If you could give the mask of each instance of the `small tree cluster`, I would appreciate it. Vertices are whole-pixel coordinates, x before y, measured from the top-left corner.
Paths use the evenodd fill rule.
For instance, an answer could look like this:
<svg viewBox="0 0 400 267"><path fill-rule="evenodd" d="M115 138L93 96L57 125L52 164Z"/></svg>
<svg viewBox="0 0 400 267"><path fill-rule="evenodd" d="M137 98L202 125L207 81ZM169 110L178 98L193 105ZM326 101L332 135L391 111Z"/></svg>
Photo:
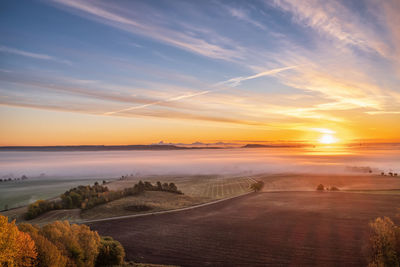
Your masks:
<svg viewBox="0 0 400 267"><path fill-rule="evenodd" d="M318 191L324 191L325 189L324 185L323 184L319 184L316 189Z"/></svg>
<svg viewBox="0 0 400 267"><path fill-rule="evenodd" d="M60 202L43 200L42 200L38 200L28 206L28 210L26 214L25 213L25 218L29 220L30 219L36 218L38 216L48 211L56 209L60 209L63 207L62 206Z"/></svg>
<svg viewBox="0 0 400 267"><path fill-rule="evenodd" d="M339 191L339 188L335 186L329 186L331 187L327 186L326 187L322 184L319 184L316 189L318 191L325 191L323 190L330 191Z"/></svg>
<svg viewBox="0 0 400 267"><path fill-rule="evenodd" d="M254 192L258 192L261 191L264 186L264 182L262 181L257 181L257 182L250 185L250 189L254 191Z"/></svg>
<svg viewBox="0 0 400 267"><path fill-rule="evenodd" d="M89 227L85 225L81 225L71 224L67 221L57 221L42 227L32 225L27 223L21 224L17 227L14 222L8 224L8 218L0 215L0 266L13 266L64 267L69 266L84 267L105 266L124 265L125 251L121 244L110 237L100 237L97 232L91 231Z"/></svg>
<svg viewBox="0 0 400 267"><path fill-rule="evenodd" d="M101 199L101 196L105 193L109 191L107 187L100 185L96 182L93 186L87 185L89 186L80 186L71 189L67 191L61 195L62 203L63 208L69 209L74 208L82 208L82 203L86 202L87 203L92 201L96 202L97 199Z"/></svg>
<svg viewBox="0 0 400 267"><path fill-rule="evenodd" d="M123 264L124 262L125 255L125 251L121 243L115 240L111 237L106 236L101 238L99 252L96 262L96 266L118 266Z"/></svg>
<svg viewBox="0 0 400 267"><path fill-rule="evenodd" d="M182 193L177 187L174 183L163 183L162 185L160 181L159 181L155 184L157 185L153 185L149 182L145 182L144 184L146 192L147 191L164 191L178 194L182 194Z"/></svg>
<svg viewBox="0 0 400 267"><path fill-rule="evenodd" d="M79 266L97 266L97 263L101 263L104 258L102 251L104 251L104 246L99 235L95 231L91 231L89 227L85 225L70 224L66 221L63 222L58 221L46 225L41 228L37 226L33 226L29 224L22 224L19 226L20 230L30 234L35 241L38 254L36 266ZM119 255L119 260L118 264L122 264L125 254L121 255L114 251L110 251L109 256ZM109 243L116 242L111 237ZM123 247L118 243L121 247L120 248L123 252Z"/></svg>
<svg viewBox="0 0 400 267"><path fill-rule="evenodd" d="M392 172L388 172L387 174L388 176L392 176L393 178L393 176L397 177L398 175L398 173ZM386 173L385 172L381 172L381 176L386 176Z"/></svg>
<svg viewBox="0 0 400 267"><path fill-rule="evenodd" d="M0 178L0 182L4 182L17 181L22 180L26 180L29 178L25 175L23 175L19 178L10 178L12 177L6 178Z"/></svg>
<svg viewBox="0 0 400 267"><path fill-rule="evenodd" d="M59 209L69 209L80 208L84 210L92 208L98 205L104 204L127 196L133 196L141 193L145 191L164 191L178 194L182 194L174 183L165 183L157 182L156 186L148 182L144 182L140 181L132 187L116 191L109 191L106 186L100 185L96 182L93 186L88 185L86 186L78 186L67 191L60 196L61 201L51 200L39 200L29 205L27 213L25 214L25 218L29 220L35 218L48 211Z"/></svg>

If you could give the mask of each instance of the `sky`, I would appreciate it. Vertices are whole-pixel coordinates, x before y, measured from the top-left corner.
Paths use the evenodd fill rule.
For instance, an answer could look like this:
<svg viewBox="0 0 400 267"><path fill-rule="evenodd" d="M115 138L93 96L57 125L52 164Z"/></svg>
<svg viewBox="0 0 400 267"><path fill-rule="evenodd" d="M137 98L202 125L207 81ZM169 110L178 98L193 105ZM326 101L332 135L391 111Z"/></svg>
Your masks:
<svg viewBox="0 0 400 267"><path fill-rule="evenodd" d="M4 0L0 5L0 146L16 145L147 144L160 141L189 143L194 142L316 142L329 139L341 142L400 141L400 11L400 0L367 0L325 1L321 0L187 1L180 0L170 1L89 1L67 0L20 1Z"/></svg>

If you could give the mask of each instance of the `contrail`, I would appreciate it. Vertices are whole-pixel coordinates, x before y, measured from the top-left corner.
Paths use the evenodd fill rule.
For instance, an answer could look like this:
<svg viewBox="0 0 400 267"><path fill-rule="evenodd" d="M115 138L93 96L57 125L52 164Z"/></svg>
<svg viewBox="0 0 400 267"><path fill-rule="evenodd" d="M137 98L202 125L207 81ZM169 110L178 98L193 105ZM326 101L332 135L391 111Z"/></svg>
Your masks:
<svg viewBox="0 0 400 267"><path fill-rule="evenodd" d="M111 115L132 110L140 109L155 105L162 103L172 102L184 99L206 94L217 91L227 89L226 87L224 88L220 88L207 90L195 93L190 94L186 94L174 97L145 104L131 107L115 111L107 112L102 115ZM238 86L241 82L261 77L266 76L272 75L280 72L296 68L299 66L289 66L291 67L278 68L258 73L254 75L244 77L240 77L232 78L226 81L219 82L211 86L211 88L219 87L223 85L226 85L230 87L234 87Z"/></svg>
<svg viewBox="0 0 400 267"><path fill-rule="evenodd" d="M216 90L205 90L207 91L202 91L197 93L182 95L176 97L172 97L164 100L161 100L149 103L124 109L121 110L104 113L104 115L111 115L117 113L133 110L140 109L150 106L156 105L161 103L172 102L187 98L190 98L196 96L203 95Z"/></svg>
<svg viewBox="0 0 400 267"><path fill-rule="evenodd" d="M290 67L278 68L258 73L257 74L245 77L238 77L229 79L229 80L218 83L219 84L227 84L232 87L236 87L237 86L243 81L259 78L260 77L272 75L283 71L293 69L299 67L297 66L288 66Z"/></svg>

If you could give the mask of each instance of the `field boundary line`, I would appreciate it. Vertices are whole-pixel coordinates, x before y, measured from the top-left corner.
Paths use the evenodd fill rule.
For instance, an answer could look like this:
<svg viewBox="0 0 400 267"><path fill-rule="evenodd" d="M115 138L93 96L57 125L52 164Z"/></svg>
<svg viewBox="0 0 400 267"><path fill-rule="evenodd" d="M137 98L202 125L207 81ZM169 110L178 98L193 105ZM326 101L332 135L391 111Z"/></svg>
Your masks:
<svg viewBox="0 0 400 267"><path fill-rule="evenodd" d="M245 196L246 195L253 193L253 191L250 191L236 196L220 199L213 201L195 205L187 207L176 209L161 211L148 213L119 216L106 218L90 220L80 221L75 223L81 224L85 224L98 222L115 220L132 218L149 216L163 214L172 213L189 210L198 208L215 204L225 201Z"/></svg>

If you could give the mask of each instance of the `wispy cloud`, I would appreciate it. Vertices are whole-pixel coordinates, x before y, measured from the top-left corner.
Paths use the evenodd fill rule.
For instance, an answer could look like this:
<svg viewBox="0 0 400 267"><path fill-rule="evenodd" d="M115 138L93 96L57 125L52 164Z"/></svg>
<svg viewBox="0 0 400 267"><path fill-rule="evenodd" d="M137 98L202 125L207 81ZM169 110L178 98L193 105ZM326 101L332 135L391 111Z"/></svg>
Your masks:
<svg viewBox="0 0 400 267"><path fill-rule="evenodd" d="M0 81L35 87L57 92L60 92L71 95L76 95L94 99L113 102L124 103L148 105L157 102L154 98L135 96L124 93L114 92L116 86L108 85L103 85L97 81L89 80L73 79L66 77L52 77L32 76L25 73L17 72L9 73L0 73ZM166 101L162 101L157 105L164 106L172 106ZM128 87L127 89L134 90L136 87Z"/></svg>
<svg viewBox="0 0 400 267"><path fill-rule="evenodd" d="M313 28L318 32L348 45L352 45L364 50L374 51L384 56L386 56L388 52L388 48L384 41L370 29L372 25L367 22L362 20L338 1L301 0L273 0L274 5L284 10L293 14L294 21L304 26Z"/></svg>
<svg viewBox="0 0 400 267"><path fill-rule="evenodd" d="M70 65L71 63L70 61L57 58L49 55L37 53L30 52L13 48L0 45L0 52L8 53L26 57L43 60L48 60L57 62Z"/></svg>
<svg viewBox="0 0 400 267"><path fill-rule="evenodd" d="M366 113L372 115L377 115L392 114L400 114L400 111L368 111L364 113Z"/></svg>
<svg viewBox="0 0 400 267"><path fill-rule="evenodd" d="M336 132L330 129L322 128L312 128L310 129L321 133L328 134L333 134Z"/></svg>
<svg viewBox="0 0 400 267"><path fill-rule="evenodd" d="M229 6L225 6L225 7L228 11L230 15L238 19L257 27L263 30L266 30L266 26L265 26L259 22L251 18L247 12L245 10L236 8Z"/></svg>
<svg viewBox="0 0 400 267"><path fill-rule="evenodd" d="M116 6L112 6L111 1L106 4L99 1L95 2L85 2L74 0L51 0L53 2L69 8L83 16L120 29L132 33L142 35L179 48L208 57L219 59L230 60L236 59L241 57L241 52L242 48L233 41L226 38L220 38L216 35L209 39L212 33L209 29L204 30L184 25L187 29L183 28L174 29L170 27L166 27L160 24L156 24L150 20L143 21L137 14L132 14L128 17L121 12Z"/></svg>
<svg viewBox="0 0 400 267"><path fill-rule="evenodd" d="M166 109L142 109L134 112L130 111L119 112L113 116L126 117L149 117L166 119L177 120L191 120L217 123L230 124L240 126L256 126L268 128L270 127L274 128L274 126L264 122L240 119L229 116L204 114L192 112L188 112ZM98 111L98 106L85 105L74 102L68 101L65 98L62 102L57 101L53 103L44 103L36 101L33 99L25 99L18 97L6 98L0 97L0 105L16 107L24 107L47 110L82 113L96 115L105 115Z"/></svg>

